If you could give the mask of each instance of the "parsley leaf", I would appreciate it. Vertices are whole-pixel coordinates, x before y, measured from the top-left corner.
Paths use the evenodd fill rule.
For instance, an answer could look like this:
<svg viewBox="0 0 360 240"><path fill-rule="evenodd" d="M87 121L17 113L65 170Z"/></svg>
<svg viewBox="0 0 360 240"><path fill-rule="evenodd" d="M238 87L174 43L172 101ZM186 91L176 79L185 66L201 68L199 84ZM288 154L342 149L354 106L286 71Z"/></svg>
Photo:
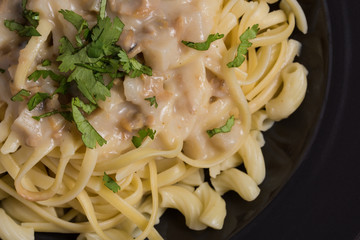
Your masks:
<svg viewBox="0 0 360 240"><path fill-rule="evenodd" d="M115 53L113 50L118 50L113 46L118 40L122 32L124 27L124 23L117 17L114 18L113 23L109 17L102 18L98 18L98 22L92 30L92 34L91 37L92 41L89 45L87 49L88 56L92 58L96 58L101 57L105 55L111 55Z"/></svg>
<svg viewBox="0 0 360 240"><path fill-rule="evenodd" d="M75 49L72 44L68 39L68 38L64 36L65 37L63 37L58 41L60 42L59 51L60 55L63 54L67 54L65 55L72 54L75 52Z"/></svg>
<svg viewBox="0 0 360 240"><path fill-rule="evenodd" d="M78 129L82 135L82 139L86 147L90 148L92 149L96 147L96 143L97 143L101 146L107 143L107 142L93 127L85 118L80 111L75 105L74 102L74 98L72 101L72 111L73 119Z"/></svg>
<svg viewBox="0 0 360 240"><path fill-rule="evenodd" d="M37 116L33 116L32 118L38 121L42 118L48 117L53 115L58 114L62 115L67 121L72 122L73 120L72 113L69 111L63 111L53 110L55 111L48 112L44 114Z"/></svg>
<svg viewBox="0 0 360 240"><path fill-rule="evenodd" d="M51 98L51 96L47 93L43 93L39 92L37 93L32 97L30 99L27 105L29 110L31 111L32 110L40 103L49 98Z"/></svg>
<svg viewBox="0 0 360 240"><path fill-rule="evenodd" d="M208 134L210 138L219 133L225 133L230 132L235 122L235 120L234 116L231 116L227 121L225 125L221 127L212 129L213 130L207 130L207 134Z"/></svg>
<svg viewBox="0 0 360 240"><path fill-rule="evenodd" d="M111 190L115 193L116 193L121 189L119 185L117 184L115 180L114 180L104 172L103 181L105 186Z"/></svg>
<svg viewBox="0 0 360 240"><path fill-rule="evenodd" d="M51 61L47 59L42 62L42 66L50 66L51 65Z"/></svg>
<svg viewBox="0 0 360 240"><path fill-rule="evenodd" d="M156 96L152 96L154 97L146 98L145 99L145 100L150 102L150 106L156 105L155 106L156 109L158 106L157 99L156 101Z"/></svg>
<svg viewBox="0 0 360 240"><path fill-rule="evenodd" d="M196 43L188 41L182 41L183 44L191 48L193 48L200 51L205 51L209 49L211 43L215 41L224 37L224 34L221 34L217 33L215 34L210 34L205 42Z"/></svg>
<svg viewBox="0 0 360 240"><path fill-rule="evenodd" d="M24 99L24 97L29 97L31 95L30 91L23 89L21 90L10 99L15 102L18 101L23 101Z"/></svg>
<svg viewBox="0 0 360 240"><path fill-rule="evenodd" d="M138 77L142 75L140 74L145 74L149 76L152 76L152 69L149 67L140 63L134 58L129 58L124 50L121 49L119 53L118 52L118 56L122 65L123 70L132 78Z"/></svg>
<svg viewBox="0 0 360 240"><path fill-rule="evenodd" d="M55 111L48 112L44 114L37 116L33 116L32 118L38 121L40 121L41 118L43 118L51 116L59 113L59 111L57 110L53 110Z"/></svg>
<svg viewBox="0 0 360 240"><path fill-rule="evenodd" d="M83 46L83 40L85 40L88 38L90 31L89 27L88 26L88 22L80 15L70 10L60 10L59 12L63 15L64 19L65 19L73 25L78 31L77 36L76 34L75 38L79 47Z"/></svg>
<svg viewBox="0 0 360 240"><path fill-rule="evenodd" d="M73 101L73 104L77 107L81 108L85 113L90 114L97 108L97 105L91 104L92 103L88 104L87 104L82 101L77 97L75 97Z"/></svg>
<svg viewBox="0 0 360 240"><path fill-rule="evenodd" d="M107 1L105 0L101 0L100 9L100 18L103 19L105 18L106 10L106 5Z"/></svg>
<svg viewBox="0 0 360 240"><path fill-rule="evenodd" d="M0 68L0 73L5 73L5 69Z"/></svg>
<svg viewBox="0 0 360 240"><path fill-rule="evenodd" d="M111 96L110 91L106 86L95 78L93 71L90 70L85 68L81 67L78 66L75 70L70 76L68 80L69 81L75 80L77 84L78 88L84 95L88 100L94 104L99 100L103 100L103 102L106 98Z"/></svg>
<svg viewBox="0 0 360 240"><path fill-rule="evenodd" d="M255 38L257 34L260 29L257 27L260 25L256 24L249 28L240 36L240 40L241 42L237 50L237 55L234 60L228 63L227 65L229 68L238 67L245 61L245 55L247 54L248 50L248 48L252 46L252 43L248 41Z"/></svg>
<svg viewBox="0 0 360 240"><path fill-rule="evenodd" d="M38 12L34 12L31 10L29 10L26 8L27 0L23 0L22 3L23 15L26 19L32 26L37 27L39 23L39 14Z"/></svg>
<svg viewBox="0 0 360 240"><path fill-rule="evenodd" d="M59 87L54 91L53 95L60 93L58 94L66 94L67 91L70 86L70 83L68 83L66 78L62 79L61 79Z"/></svg>
<svg viewBox="0 0 360 240"><path fill-rule="evenodd" d="M11 31L15 31L22 37L41 36L41 34L37 31L35 27L31 26L25 26L13 20L5 20L4 23L5 27L6 27Z"/></svg>
<svg viewBox="0 0 360 240"><path fill-rule="evenodd" d="M154 139L156 133L156 129L155 131L149 128L144 128L146 129L142 129L138 132L139 136L133 136L132 138L132 142L136 148L140 147L143 141L147 136L151 138L152 139Z"/></svg>
<svg viewBox="0 0 360 240"><path fill-rule="evenodd" d="M44 79L48 77L49 77L53 80L57 82L61 82L62 80L67 79L64 76L56 74L53 71L49 70L37 70L33 72L28 78L30 80L37 81L41 76Z"/></svg>
<svg viewBox="0 0 360 240"><path fill-rule="evenodd" d="M17 22L13 20L5 20L4 23L5 27L6 27L11 31L15 31L22 37L41 36L41 35L36 29L39 23L39 14L38 12L34 12L30 10L26 9L27 0L23 0L22 3L23 15L26 20L30 23L30 26L24 25Z"/></svg>

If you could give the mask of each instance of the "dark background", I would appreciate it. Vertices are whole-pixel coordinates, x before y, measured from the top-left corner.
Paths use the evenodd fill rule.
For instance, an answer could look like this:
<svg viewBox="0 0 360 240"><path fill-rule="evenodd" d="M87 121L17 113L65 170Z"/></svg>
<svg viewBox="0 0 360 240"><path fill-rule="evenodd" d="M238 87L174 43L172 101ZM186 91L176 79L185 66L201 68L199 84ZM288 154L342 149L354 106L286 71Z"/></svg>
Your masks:
<svg viewBox="0 0 360 240"><path fill-rule="evenodd" d="M330 54L331 64L330 75L331 81L325 110L321 121L319 130L312 145L298 169L268 207L240 232L231 239L244 239L248 240L269 239L284 239L300 240L325 239L329 240L336 239L347 240L360 239L360 124L360 101L359 97L360 83L360 63L359 57L360 49L360 0L326 0L328 7L328 13L330 17L330 42L332 46Z"/></svg>

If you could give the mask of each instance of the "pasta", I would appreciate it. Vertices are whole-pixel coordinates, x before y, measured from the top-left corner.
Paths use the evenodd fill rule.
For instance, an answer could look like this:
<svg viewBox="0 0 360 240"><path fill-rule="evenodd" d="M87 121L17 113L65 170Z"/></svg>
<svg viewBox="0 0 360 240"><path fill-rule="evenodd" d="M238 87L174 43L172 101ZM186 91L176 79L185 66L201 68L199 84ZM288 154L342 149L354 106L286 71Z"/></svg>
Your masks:
<svg viewBox="0 0 360 240"><path fill-rule="evenodd" d="M262 133L272 127L274 123L288 117L298 108L305 97L308 73L304 66L293 61L300 53L301 43L289 38L296 27L305 34L307 30L306 18L297 0L225 0L221 1L201 0L178 1L160 0L76 0L50 1L44 0L14 1L2 0L0 4L0 144L0 238L5 239L34 239L34 232L79 233L78 240L107 239L163 239L155 227L168 207L176 209L184 215L186 225L192 230L202 230L208 227L222 229L226 215L226 203L221 196L228 191L234 191L246 201L252 201L261 193L259 186L266 177L264 158L261 149L265 143ZM22 9L23 17L12 17ZM238 169L243 164L246 170Z"/></svg>

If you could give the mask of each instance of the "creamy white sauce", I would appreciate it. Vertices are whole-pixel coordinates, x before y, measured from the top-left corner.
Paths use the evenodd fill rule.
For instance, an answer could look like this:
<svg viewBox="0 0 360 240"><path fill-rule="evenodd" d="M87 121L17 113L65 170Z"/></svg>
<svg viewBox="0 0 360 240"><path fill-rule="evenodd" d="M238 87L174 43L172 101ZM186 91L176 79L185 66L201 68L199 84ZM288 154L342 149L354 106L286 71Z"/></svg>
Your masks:
<svg viewBox="0 0 360 240"><path fill-rule="evenodd" d="M151 143L158 148L165 148L179 141L185 141L183 150L188 156L201 159L209 157L234 145L242 133L239 121L235 125L233 131L224 137L218 136L210 139L206 133L205 124L209 115L216 115L217 108L226 108L231 102L227 89L223 82L207 72L204 64L219 65L221 55L215 46L205 53L198 53L190 64L182 64L183 57L193 51L182 44L181 40L197 42L205 40L212 30L218 3L201 0L174 1L164 0L108 0L107 14L112 17L118 16L126 24L123 33L118 43L127 51L130 57L141 53L146 64L153 69L153 76L143 76L134 79L126 76L124 80L116 81L110 97L104 102L100 101L99 108L89 116L88 120L101 135L107 140L107 144L99 149L101 161L117 155L133 147L131 141L132 136L145 126L155 129L159 136ZM61 142L64 131L69 132L72 128L57 115L37 121L31 117L44 113L49 106L59 104L56 99L46 102L30 112L24 103L14 103L9 100L14 91L10 92L13 75L9 74L16 69L20 49L25 45L21 43L26 40L18 37L3 26L4 19L14 19L10 12L19 11L20 1L3 1L0 6L0 67L10 71L0 76L0 101L8 103L17 118L11 129L21 134L24 144L35 147L51 138ZM27 7L40 13L40 18L46 18L56 26L52 32L52 41L39 54L33 70L41 68L41 60L49 58L54 61L58 50L59 40L64 35L74 42L75 28L57 12L61 9L70 9L80 14L92 24L96 22L95 14L99 7L99 1L75 1L67 0L61 1L31 0ZM27 81L27 89L48 92L54 91L53 80L46 79L35 83ZM145 98L156 96L159 107L154 109ZM210 101L215 95L217 102Z"/></svg>

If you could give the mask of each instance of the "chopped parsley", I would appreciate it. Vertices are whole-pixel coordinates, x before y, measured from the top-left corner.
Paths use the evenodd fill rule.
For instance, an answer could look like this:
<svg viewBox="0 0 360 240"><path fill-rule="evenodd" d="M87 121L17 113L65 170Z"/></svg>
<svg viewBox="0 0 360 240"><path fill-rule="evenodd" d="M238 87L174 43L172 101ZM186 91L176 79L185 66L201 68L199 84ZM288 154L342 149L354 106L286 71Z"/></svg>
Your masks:
<svg viewBox="0 0 360 240"><path fill-rule="evenodd" d="M70 10L60 10L59 13L76 28L77 32L75 37L76 45L74 46L69 39L64 36L60 39L59 46L59 54L56 60L59 64L58 68L58 72L48 69L35 71L27 78L35 82L42 78L49 78L56 82L58 86L52 94L39 92L35 93L29 100L27 104L29 111L33 110L41 103L57 94L61 97L63 106L68 106L63 109L54 109L48 112L38 116L32 116L36 121L56 114L60 114L67 120L74 123L81 134L82 139L86 147L91 148L95 148L97 144L101 146L107 142L95 129L85 117L98 108L98 101L105 101L107 97L111 96L110 91L116 79L129 75L131 78L138 77L142 74L152 75L152 69L138 61L136 58L129 58L126 53L117 43L123 30L124 25L120 19L116 16L113 20L106 16L106 0L102 0L100 4L100 13L97 19L97 23L90 29L89 23L80 15ZM11 21L6 22L10 28L22 31L26 28L34 28L38 26L39 17L38 13L26 9L27 0L23 0L22 4L23 8L23 15L28 21L30 25L25 26ZM14 101L23 101L25 97L31 97L31 92L24 89L11 98ZM154 137L155 132L150 131L146 131L146 136L142 136L142 131L140 131L140 146L143 139L147 136ZM44 60L41 65L45 67L52 65L50 60ZM105 74L111 78L105 77ZM109 78L108 82L104 81Z"/></svg>
<svg viewBox="0 0 360 240"><path fill-rule="evenodd" d="M237 55L234 59L234 60L228 63L227 65L229 68L238 67L245 61L245 55L247 54L248 50L248 48L252 46L252 43L248 41L255 38L259 30L258 24L256 24L249 28L240 36L240 40L241 42L237 50Z"/></svg>
<svg viewBox="0 0 360 240"><path fill-rule="evenodd" d="M153 140L155 136L156 132L156 129L155 131L149 128L144 128L146 129L142 129L138 131L139 136L133 136L132 138L132 142L136 148L140 147L143 141L146 137L150 137Z"/></svg>
<svg viewBox="0 0 360 240"><path fill-rule="evenodd" d="M23 101L24 99L24 97L28 97L32 95L31 94L30 91L23 89L21 90L10 99L15 102L19 101Z"/></svg>
<svg viewBox="0 0 360 240"><path fill-rule="evenodd" d="M42 66L50 66L51 65L51 61L47 59L42 62Z"/></svg>
<svg viewBox="0 0 360 240"><path fill-rule="evenodd" d="M55 111L48 112L44 114L37 116L33 116L32 118L38 121L40 121L41 118L43 118L51 116L59 113L59 111L57 110L53 110Z"/></svg>
<svg viewBox="0 0 360 240"><path fill-rule="evenodd" d="M32 118L38 121L39 121L43 118L49 117L56 114L60 114L63 118L70 122L74 122L73 121L72 113L69 111L63 111L53 110L55 111L48 112L38 116L33 116Z"/></svg>
<svg viewBox="0 0 360 240"><path fill-rule="evenodd" d="M212 42L213 42L224 37L224 34L221 34L217 33L215 34L210 34L205 42L195 43L196 42L184 41L183 39L182 43L187 46L191 48L193 48L200 51L204 51L208 50Z"/></svg>
<svg viewBox="0 0 360 240"><path fill-rule="evenodd" d="M29 110L31 111L31 110L35 109L37 105L49 98L51 98L51 96L47 93L38 92L33 96L31 97L27 105Z"/></svg>
<svg viewBox="0 0 360 240"><path fill-rule="evenodd" d="M213 130L207 130L207 134L208 134L210 138L219 133L225 133L230 132L235 122L235 118L236 117L232 116L227 120L226 124L221 127L212 129Z"/></svg>
<svg viewBox="0 0 360 240"><path fill-rule="evenodd" d="M152 76L152 69L149 67L140 63L134 58L129 58L124 50L120 50L119 54L118 55L122 64L122 66L125 72L132 78L138 77L143 74L145 74L151 76Z"/></svg>
<svg viewBox="0 0 360 240"><path fill-rule="evenodd" d="M87 104L85 103L77 97L76 97L74 98L73 99L73 105L75 105L77 107L82 109L85 113L90 114L97 108L97 105L91 104L92 103Z"/></svg>
<svg viewBox="0 0 360 240"><path fill-rule="evenodd" d="M5 69L0 68L0 73L5 73Z"/></svg>
<svg viewBox="0 0 360 240"><path fill-rule="evenodd" d="M158 106L158 102L157 104L156 96L152 96L154 97L146 98L145 99L145 100L150 102L150 106L153 106L154 105L156 109Z"/></svg>
<svg viewBox="0 0 360 240"><path fill-rule="evenodd" d="M26 8L27 0L22 0L23 17L28 21L26 22L30 25L25 25L17 22L13 20L4 20L4 24L10 31L14 31L18 33L21 37L23 37L41 36L41 35L36 29L39 23L39 14L38 12L34 12Z"/></svg>
<svg viewBox="0 0 360 240"><path fill-rule="evenodd" d="M39 24L39 13L37 12L33 12L32 10L28 10L26 7L27 3L27 0L22 0L22 3L23 15L25 18L32 26L37 27Z"/></svg>
<svg viewBox="0 0 360 240"><path fill-rule="evenodd" d="M119 185L117 184L115 180L110 177L110 176L105 173L107 172L104 172L103 181L104 185L109 189L115 193L116 193L121 189Z"/></svg>
<svg viewBox="0 0 360 240"><path fill-rule="evenodd" d="M82 114L79 109L75 104L74 98L72 101L72 113L73 119L78 129L82 135L82 139L84 143L87 147L92 149L96 147L96 143L97 143L101 146L107 143L107 142L93 127L86 119Z"/></svg>
<svg viewBox="0 0 360 240"><path fill-rule="evenodd" d="M64 76L56 74L53 71L49 70L35 70L28 78L29 80L33 80L34 82L38 80L41 76L44 79L48 77L49 77L53 80L57 82L61 82L63 79L67 79Z"/></svg>

